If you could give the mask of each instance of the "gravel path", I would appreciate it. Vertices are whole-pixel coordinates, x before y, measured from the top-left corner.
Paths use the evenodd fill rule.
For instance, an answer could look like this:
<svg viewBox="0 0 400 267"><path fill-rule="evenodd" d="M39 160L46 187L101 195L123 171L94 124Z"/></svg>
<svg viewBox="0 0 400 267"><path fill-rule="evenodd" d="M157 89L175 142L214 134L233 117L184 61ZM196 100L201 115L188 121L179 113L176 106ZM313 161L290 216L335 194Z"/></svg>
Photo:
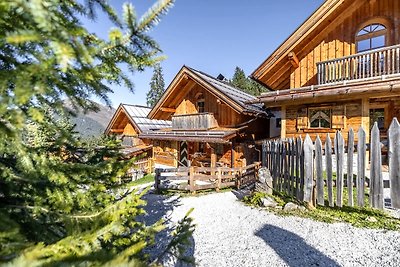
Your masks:
<svg viewBox="0 0 400 267"><path fill-rule="evenodd" d="M147 209L149 213L145 220L151 223L162 217L169 218L171 222L175 222L184 216L189 209L193 207L192 216L196 225L196 229L193 235L193 245L188 252L194 255L197 266L400 266L400 232L355 228L347 224L341 223L329 224L296 217L280 217L266 211L249 207L240 202L233 192L224 192L195 197L169 197L151 194L147 194L148 205ZM162 242L153 250L160 249ZM159 235L157 240L162 240L163 236ZM170 261L166 265L173 266Z"/></svg>

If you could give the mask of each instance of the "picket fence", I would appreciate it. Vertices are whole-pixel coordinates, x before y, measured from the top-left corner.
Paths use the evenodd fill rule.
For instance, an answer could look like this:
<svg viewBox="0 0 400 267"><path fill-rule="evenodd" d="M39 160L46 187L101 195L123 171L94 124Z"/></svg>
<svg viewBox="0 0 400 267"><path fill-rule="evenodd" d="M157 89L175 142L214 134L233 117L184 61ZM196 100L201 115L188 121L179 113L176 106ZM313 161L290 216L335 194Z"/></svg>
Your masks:
<svg viewBox="0 0 400 267"><path fill-rule="evenodd" d="M327 199L329 206L343 207L343 191L346 186L348 197L348 206L365 206L364 199L366 191L369 192L369 203L372 208L383 209L384 205L383 190L382 162L381 151L383 146L380 140L380 133L376 122L371 131L369 149L369 179L365 176L368 165L366 135L364 129L360 127L357 134L359 139L355 145L355 134L353 130L349 129L346 148L342 132L336 131L333 144L328 133L324 146L318 135L314 144L308 134L303 141L301 137L295 139L279 140L270 140L263 143L263 165L270 170L273 180L273 186L275 190L291 195L301 201L307 202L312 205L325 205L324 189L327 189ZM388 160L391 206L395 208L400 208L400 124L394 117L388 131ZM356 203L353 203L353 189L355 185ZM333 176L334 170L332 166L336 166L336 180ZM358 161L354 169L353 157ZM334 198L334 187L336 187L336 195ZM346 180L344 174L346 170Z"/></svg>

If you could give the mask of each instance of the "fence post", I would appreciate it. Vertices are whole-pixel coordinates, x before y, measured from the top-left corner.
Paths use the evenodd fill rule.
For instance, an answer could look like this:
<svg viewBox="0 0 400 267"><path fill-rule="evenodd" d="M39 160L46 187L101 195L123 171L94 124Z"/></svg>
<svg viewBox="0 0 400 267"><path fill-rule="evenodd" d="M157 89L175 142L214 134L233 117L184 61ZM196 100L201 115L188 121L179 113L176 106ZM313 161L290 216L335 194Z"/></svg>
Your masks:
<svg viewBox="0 0 400 267"><path fill-rule="evenodd" d="M317 204L323 206L324 206L324 181L323 176L322 155L322 144L320 138L318 134L315 144L315 154L316 174L316 179L317 199Z"/></svg>
<svg viewBox="0 0 400 267"><path fill-rule="evenodd" d="M299 141L298 146L298 150L300 158L299 164L299 169L300 177L299 182L300 180L299 189L299 194L298 198L300 201L304 201L304 145L303 141L301 137L299 137L298 140Z"/></svg>
<svg viewBox="0 0 400 267"><path fill-rule="evenodd" d="M344 140L342 135L338 130L335 135L334 142L336 158L336 182L337 196L336 203L338 207L342 207L343 197L343 174L344 146Z"/></svg>
<svg viewBox="0 0 400 267"><path fill-rule="evenodd" d="M296 196L295 185L295 143L294 139L291 138L290 141L290 147L289 151L290 159L290 192L291 196Z"/></svg>
<svg viewBox="0 0 400 267"><path fill-rule="evenodd" d="M383 209L383 186L381 156L381 147L379 129L376 121L371 131L371 155L370 178L370 203L373 208Z"/></svg>
<svg viewBox="0 0 400 267"><path fill-rule="evenodd" d="M389 128L388 134L389 146L389 172L390 184L391 204L393 208L400 209L400 125L397 119L398 118L394 118Z"/></svg>
<svg viewBox="0 0 400 267"><path fill-rule="evenodd" d="M217 186L216 191L218 192L220 191L221 183L221 168L218 167L217 170Z"/></svg>
<svg viewBox="0 0 400 267"><path fill-rule="evenodd" d="M309 205L313 205L312 201L313 181L313 144L311 139L309 135L307 133L304 143L304 196L304 201L309 203Z"/></svg>
<svg viewBox="0 0 400 267"><path fill-rule="evenodd" d="M365 178L366 156L366 134L362 126L361 126L358 131L357 155L357 178L356 182L357 196L357 205L361 207L365 206L364 205L365 185Z"/></svg>
<svg viewBox="0 0 400 267"><path fill-rule="evenodd" d="M189 169L189 189L192 194L193 194L197 193L195 192L195 188L194 171L194 167L191 166Z"/></svg>
<svg viewBox="0 0 400 267"><path fill-rule="evenodd" d="M262 146L262 166L265 167L267 166L267 157L269 157L269 155L267 155L267 145L266 141L263 141Z"/></svg>
<svg viewBox="0 0 400 267"><path fill-rule="evenodd" d="M347 161L347 174L348 204L349 206L353 206L353 164L354 144L354 132L352 128L351 127L348 133L348 142Z"/></svg>
<svg viewBox="0 0 400 267"><path fill-rule="evenodd" d="M333 190L333 180L332 171L333 167L332 162L332 144L329 133L328 135L327 133L325 145L326 166L327 179L328 199L329 205L330 207L334 207Z"/></svg>
<svg viewBox="0 0 400 267"><path fill-rule="evenodd" d="M160 169L156 168L158 169L155 169L155 182L154 186L155 188L155 192L158 194L160 190L159 188L160 176Z"/></svg>

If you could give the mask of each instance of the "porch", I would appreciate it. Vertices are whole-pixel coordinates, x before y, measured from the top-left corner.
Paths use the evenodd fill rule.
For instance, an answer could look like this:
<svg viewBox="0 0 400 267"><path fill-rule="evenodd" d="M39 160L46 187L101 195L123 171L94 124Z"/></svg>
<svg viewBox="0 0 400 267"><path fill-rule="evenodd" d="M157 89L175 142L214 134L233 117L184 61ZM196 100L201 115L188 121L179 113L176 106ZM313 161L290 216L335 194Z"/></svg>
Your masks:
<svg viewBox="0 0 400 267"><path fill-rule="evenodd" d="M349 56L334 59L317 63L317 73L318 85L328 84L349 81L361 81L377 79L384 79L388 76L398 75L400 72L400 45L396 45L359 53Z"/></svg>
<svg viewBox="0 0 400 267"><path fill-rule="evenodd" d="M188 191L194 194L196 191L212 189L218 191L225 188L232 187L238 188L238 189L253 183L257 180L257 173L261 163L258 162L244 167L237 168L217 167L183 167L167 169L156 169L155 182L155 189L157 193L163 190L173 190Z"/></svg>

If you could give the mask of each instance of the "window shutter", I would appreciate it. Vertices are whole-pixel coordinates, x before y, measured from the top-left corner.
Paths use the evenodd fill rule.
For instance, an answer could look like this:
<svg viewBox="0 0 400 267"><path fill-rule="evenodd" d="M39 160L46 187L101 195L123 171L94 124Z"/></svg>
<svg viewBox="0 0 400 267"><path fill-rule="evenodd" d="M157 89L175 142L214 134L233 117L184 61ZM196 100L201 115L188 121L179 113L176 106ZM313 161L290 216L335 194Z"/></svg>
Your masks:
<svg viewBox="0 0 400 267"><path fill-rule="evenodd" d="M307 108L300 108L302 109L298 109L297 114L297 128L298 130L307 128L308 127L308 123Z"/></svg>
<svg viewBox="0 0 400 267"><path fill-rule="evenodd" d="M344 129L345 127L345 120L346 116L345 111L345 106L341 105L337 106L332 107L332 128L337 129Z"/></svg>

